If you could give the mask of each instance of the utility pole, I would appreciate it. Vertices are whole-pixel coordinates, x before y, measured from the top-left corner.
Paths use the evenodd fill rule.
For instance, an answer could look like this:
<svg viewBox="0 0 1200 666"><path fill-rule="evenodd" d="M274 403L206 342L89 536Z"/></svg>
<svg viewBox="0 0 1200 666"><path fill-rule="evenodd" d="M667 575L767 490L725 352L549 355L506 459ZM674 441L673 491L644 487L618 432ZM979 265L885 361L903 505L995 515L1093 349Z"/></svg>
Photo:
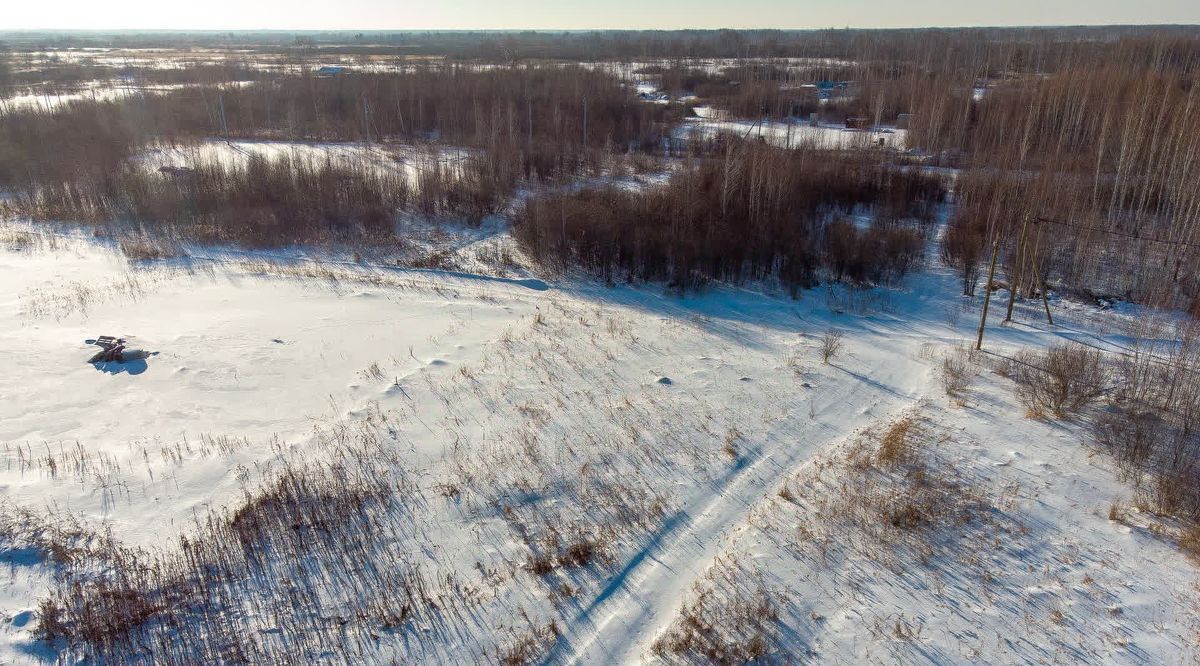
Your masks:
<svg viewBox="0 0 1200 666"><path fill-rule="evenodd" d="M1042 229L1040 225L1040 219L1034 218L1033 223L1037 229L1033 251L1032 266L1036 287L1040 293L1049 326L1054 325L1048 301L1048 297L1046 287L1039 262L1040 242Z"/></svg>
<svg viewBox="0 0 1200 666"><path fill-rule="evenodd" d="M1026 234L1029 218L1027 214L1023 221L1022 228L1018 243L1018 253L1016 259L1016 271L1015 276L1010 275L1010 281L1009 290L1010 294L1006 313L1005 322L1011 321L1015 302L1016 295L1023 277L1023 270L1027 252L1026 243Z"/></svg>
<svg viewBox="0 0 1200 666"><path fill-rule="evenodd" d="M985 284L985 300L983 306L978 332L976 349L981 350L987 316L989 308L993 281L1000 243L1000 237L997 230L997 236L994 242L993 252L991 257L988 278Z"/></svg>

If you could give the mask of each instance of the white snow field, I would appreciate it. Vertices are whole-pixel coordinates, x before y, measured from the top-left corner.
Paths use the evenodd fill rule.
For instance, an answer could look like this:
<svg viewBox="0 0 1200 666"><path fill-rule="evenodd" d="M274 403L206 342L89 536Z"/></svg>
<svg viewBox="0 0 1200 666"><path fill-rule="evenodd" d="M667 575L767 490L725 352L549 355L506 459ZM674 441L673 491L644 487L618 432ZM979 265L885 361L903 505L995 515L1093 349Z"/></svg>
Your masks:
<svg viewBox="0 0 1200 666"><path fill-rule="evenodd" d="M501 278L232 251L134 264L103 240L12 227L0 235L0 525L0 664L96 656L36 639L39 603L63 584L119 565L106 548L141 549L138 592L159 601L132 634L144 660L214 663L240 657L254 663L625 663L694 661L676 645L722 645L754 626L767 627L772 642L712 654L768 654L773 661L829 663L1195 663L1200 629L1200 571L1173 543L1170 521L1128 510L1110 521L1109 506L1132 495L1078 425L1025 418L1007 380L987 370L987 359L1068 338L1112 349L1137 316L1056 301L1056 327L1044 324L1034 303L1017 305L1017 324L1000 326L1004 307L995 307L974 384L957 405L941 390L941 359L973 338L977 303L960 295L959 280L934 262L893 289L817 288L799 297L719 286L682 298L654 286L605 288L583 278ZM944 509L946 521L910 531L871 517L878 506L911 495ZM142 364L92 366L86 339L115 334L154 354ZM902 463L884 465L875 453L884 434L906 418L912 422ZM844 332L845 352L825 365L817 348L828 329Z"/></svg>
<svg viewBox="0 0 1200 666"><path fill-rule="evenodd" d="M343 142L245 141L207 140L195 143L159 146L149 150L139 157L141 163L150 169L171 168L188 168L200 164L220 164L227 167L241 167L257 156L270 161L285 157L302 162L321 164L327 162L343 168L361 168L369 170L406 176L411 184L418 186L420 171L441 167L449 175L457 173L462 161L471 155L469 150L431 146Z"/></svg>
<svg viewBox="0 0 1200 666"><path fill-rule="evenodd" d="M31 110L51 111L71 103L82 100L101 101L114 101L131 97L161 94L196 87L196 84L143 84L121 83L109 81L91 81L83 84L77 89L60 90L52 88L37 90L30 89L22 93L0 99L0 112L11 112ZM221 84L226 87L238 87L253 85L254 81L232 81Z"/></svg>
<svg viewBox="0 0 1200 666"><path fill-rule="evenodd" d="M847 129L843 127L826 124L813 126L804 121L796 120L788 122L741 120L724 118L721 113L709 107L695 107L697 117L679 126L674 138L681 140L711 138L722 134L744 138L753 138L777 147L790 148L804 147L829 150L874 147L879 147L903 150L907 147L907 130L882 127L867 130Z"/></svg>

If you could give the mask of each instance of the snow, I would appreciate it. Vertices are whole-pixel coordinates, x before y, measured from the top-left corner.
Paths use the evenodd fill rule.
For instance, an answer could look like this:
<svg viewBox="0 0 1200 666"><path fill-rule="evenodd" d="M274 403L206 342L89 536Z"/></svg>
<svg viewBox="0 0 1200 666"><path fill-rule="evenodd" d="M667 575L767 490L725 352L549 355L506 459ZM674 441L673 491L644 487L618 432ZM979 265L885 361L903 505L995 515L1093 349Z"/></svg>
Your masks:
<svg viewBox="0 0 1200 666"><path fill-rule="evenodd" d="M738 120L723 119L719 111L706 107L696 107L698 118L693 118L676 130L675 138L683 140L695 137L708 138L721 134L725 134L748 138L759 138L772 145L789 148L798 147L810 147L822 149L841 149L874 146L879 146L881 141L883 146L900 150L906 147L907 131L888 127L878 127L871 130L853 130L838 126L825 124L813 126L806 122L794 120L789 122Z"/></svg>
<svg viewBox="0 0 1200 666"><path fill-rule="evenodd" d="M106 81L92 81L83 85L77 90L64 91L58 90L48 90L40 92L29 92L0 99L0 111L14 112L29 110L38 110L51 111L61 106L80 100L103 101L115 101L134 96L152 94L162 94L173 91L197 87L201 84L156 84L150 85L116 84ZM238 87L252 85L253 81L222 82L221 87Z"/></svg>
<svg viewBox="0 0 1200 666"><path fill-rule="evenodd" d="M1002 380L987 375L979 381L966 408L949 405L944 396L924 395L911 409L924 419L943 474L952 464L957 481L991 494L989 507L966 526L934 536L925 567L907 566L894 544L881 543L830 516L837 511L819 500L845 494L859 472L844 468L854 437L826 450L790 476L788 483L797 499L783 499L773 492L749 510L754 517L727 535L705 560L713 565L673 576L672 594L690 577L698 586L683 596L690 599L700 590L732 584L749 587L759 580L779 591L784 623L796 632L788 640L792 652L823 661L1035 663L1182 663L1195 656L1197 572L1170 544L1154 536L1143 517L1135 515L1121 523L1108 519L1109 506L1128 499L1128 492L1105 463L1079 444L1080 434L1069 427L1026 420ZM650 654L650 643L675 619L666 612L636 632L640 639L626 646L621 658Z"/></svg>
<svg viewBox="0 0 1200 666"><path fill-rule="evenodd" d="M250 462L275 439L289 444L308 437L315 419L370 402L383 389L362 376L373 363L380 362L388 384L406 379L435 349L428 339L456 327L453 349L436 349L445 363L471 363L480 345L530 309L529 299L540 292L518 282L438 275L432 298L422 295L429 274L397 270L369 275L316 264L312 281L283 279L264 271L270 264L247 261L233 273L215 272L201 260L132 272L121 256L77 245L67 252L7 254L0 264L0 305L11 319L0 336L4 350L21 350L6 357L4 395L22 395L0 405L0 442L27 447L36 455L84 445L89 456L114 458L122 467L133 465L144 453L203 438L231 437L246 441L251 450L213 468L204 460L166 473L152 465L130 471L142 486L134 490L80 494L75 485L50 483L38 473L13 473L13 450L6 451L5 496L21 504L58 506L109 523L117 537L139 546L155 543L187 521L194 506L220 501L230 485L212 477L233 465ZM125 364L99 369L85 362L95 349L83 341L104 334L126 337L131 345L160 353L140 365Z"/></svg>
<svg viewBox="0 0 1200 666"><path fill-rule="evenodd" d="M644 81L640 81L635 84L635 89L638 94L650 94L658 92L658 86L653 83Z"/></svg>
<svg viewBox="0 0 1200 666"><path fill-rule="evenodd" d="M822 69L851 67L857 64L853 61L829 58L794 57L782 58L759 58L747 57L734 59L728 58L655 58L628 61L602 61L581 63L582 66L601 69L629 81L642 82L647 75L644 71L651 68L660 68L664 69L679 67L689 70L698 70L713 75L719 74L728 69L738 67L768 66L788 70L798 76L806 75L816 70Z"/></svg>
<svg viewBox="0 0 1200 666"><path fill-rule="evenodd" d="M418 187L420 171L440 165L453 173L456 166L472 154L470 150L435 144L423 145L365 142L326 142L222 140L207 140L199 142L157 146L142 154L139 159L147 167L152 169L193 166L199 163L218 163L228 166L244 166L254 155L271 160L286 157L319 164L329 161L336 166L352 168L360 167L408 176L411 186Z"/></svg>
<svg viewBox="0 0 1200 666"><path fill-rule="evenodd" d="M719 285L682 298L652 286L607 288L569 274L550 281L348 263L314 252L252 253L194 248L183 258L135 264L91 237L8 227L0 235L0 495L8 505L80 518L129 545L168 551L208 510L231 506L288 460L320 464L335 454L329 431L378 432L376 442L393 450L420 495L375 556L385 569L410 553L440 581L441 614L419 615L410 630L383 629L367 612L356 616L358 587L323 581L323 597L353 619L337 635L349 661L491 662L535 628L554 622L558 639L539 639L537 657L555 663L631 663L655 659L652 646L699 590L750 572L790 600L780 613L791 629L778 648L825 663L924 661L1165 663L1195 658L1197 569L1140 515L1110 523L1107 506L1131 495L1077 426L1026 419L1006 380L982 370L964 406L952 405L938 386L940 359L972 337L978 301L961 297L958 278L934 262L895 288L859 291L823 286L793 300L763 284L756 290ZM953 470L992 501L994 521L968 525L924 564L897 551L892 566L855 550L867 544L829 530L831 560L792 546L797 525L836 526L811 498L836 497L847 453L871 431L907 414L917 414L930 433L931 470ZM34 661L50 649L31 638L36 605L53 585L54 566L15 543L0 543L0 663ZM995 355L1080 337L1116 349L1139 314L1056 301L1056 328L1040 323L1037 303L1018 304L1016 325L1001 326L994 308L985 346ZM277 654L302 654L321 640L290 633L261 606L276 592L270 577L241 583L263 593L230 610L231 626ZM585 566L559 564L543 576L527 563L555 532L596 534L599 554ZM83 341L106 333L159 354L124 372L102 372L83 362L95 350ZM825 365L818 355L820 336L831 328L845 333L846 353ZM973 544L971 566L947 555L947 544ZM785 484L810 490L803 501L785 502L778 493ZM898 620L918 633L902 640L889 630ZM998 543L992 524L1014 526Z"/></svg>

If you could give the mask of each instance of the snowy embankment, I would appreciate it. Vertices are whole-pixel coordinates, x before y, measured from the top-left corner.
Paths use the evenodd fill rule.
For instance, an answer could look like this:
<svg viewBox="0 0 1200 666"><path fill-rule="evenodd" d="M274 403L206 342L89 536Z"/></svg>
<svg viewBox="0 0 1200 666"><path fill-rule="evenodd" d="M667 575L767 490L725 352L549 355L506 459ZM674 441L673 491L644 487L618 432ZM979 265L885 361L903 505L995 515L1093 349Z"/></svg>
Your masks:
<svg viewBox="0 0 1200 666"><path fill-rule="evenodd" d="M893 290L817 289L797 300L723 287L681 299L652 288L605 288L572 279L555 284L349 264L219 257L134 264L86 239L39 239L0 235L0 395L0 497L17 518L0 537L0 662L109 652L35 640L41 598L74 599L62 586L103 573L75 544L107 531L121 547L142 548L167 564L137 573L152 609L121 632L150 655L198 660L244 657L252 661L626 662L687 657L662 647L706 589L709 608L759 588L779 620L775 654L823 661L930 660L1170 661L1189 658L1197 611L1180 598L1200 581L1192 564L1137 516L1109 523L1107 505L1130 495L1100 457L1089 457L1081 430L1024 419L1002 378L980 378L962 407L950 406L938 382L941 356L973 335L970 303L958 295L957 278L934 266ZM847 467L850 450L873 451L874 434L908 414L921 421L923 474L970 488L943 501L984 517L928 532L930 540L879 545L888 534L863 527L873 503L836 504L868 472L876 493L911 480L904 473ZM987 348L999 354L1068 337L1119 340L1121 314L1063 308L1056 329L1039 324L990 327ZM93 367L85 340L109 333L158 354L132 367ZM292 486L321 500L273 522ZM844 332L845 351L825 365L818 350L829 328ZM69 563L46 546L48 533L78 559ZM1020 320L1036 321L1036 309L1017 307ZM356 509L339 514L350 493Z"/></svg>

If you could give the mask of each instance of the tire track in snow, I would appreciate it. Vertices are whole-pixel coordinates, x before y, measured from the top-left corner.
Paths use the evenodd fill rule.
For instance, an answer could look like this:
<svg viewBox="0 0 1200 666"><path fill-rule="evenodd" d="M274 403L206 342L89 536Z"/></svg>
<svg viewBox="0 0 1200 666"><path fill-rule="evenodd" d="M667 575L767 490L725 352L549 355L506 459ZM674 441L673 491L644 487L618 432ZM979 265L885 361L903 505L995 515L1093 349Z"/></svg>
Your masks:
<svg viewBox="0 0 1200 666"><path fill-rule="evenodd" d="M772 492L797 469L810 462L817 453L910 406L922 395L929 380L930 367L900 352L898 361L881 368L887 374L870 378L844 369L829 380L837 383L834 391L821 391L816 421L797 411L808 401L797 401L791 413L773 426L759 452L720 481L712 490L675 515L612 577L590 603L568 623L545 664L635 663L649 656L652 642L675 617L683 598L708 568L729 536L741 528L752 508Z"/></svg>

